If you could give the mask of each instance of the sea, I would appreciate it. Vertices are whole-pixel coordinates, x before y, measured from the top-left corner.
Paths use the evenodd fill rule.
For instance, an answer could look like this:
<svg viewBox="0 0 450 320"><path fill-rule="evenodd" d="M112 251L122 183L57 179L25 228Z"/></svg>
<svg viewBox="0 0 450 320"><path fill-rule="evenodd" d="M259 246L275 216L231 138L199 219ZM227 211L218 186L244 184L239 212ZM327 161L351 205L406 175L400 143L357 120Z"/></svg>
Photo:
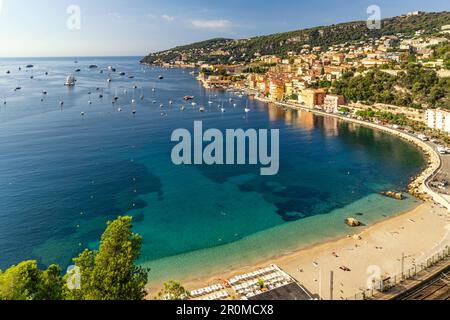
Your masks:
<svg viewBox="0 0 450 320"><path fill-rule="evenodd" d="M86 248L96 249L107 222L125 214L133 217L134 231L143 238L139 265L150 268L149 281L159 282L211 274L246 265L354 232L343 221L348 217L357 217L367 226L416 207L420 203L411 197L401 202L381 196L380 191L404 191L412 177L424 169L427 161L417 148L399 138L330 117L318 116L305 111L286 110L233 92L203 89L190 69L169 69L139 65L140 57L75 57L71 58L0 58L0 270L25 260L37 260L42 267L57 263L64 269L73 263L72 259ZM193 131L194 121L202 121L204 129L278 129L280 133L280 170L276 176L260 176L260 165L173 165L171 153L175 143L170 140L173 131L181 128ZM63 86L70 73L77 79L74 87ZM182 98L188 95L195 97L195 106ZM198 112L202 105L206 112ZM246 105L252 111L245 113Z"/></svg>

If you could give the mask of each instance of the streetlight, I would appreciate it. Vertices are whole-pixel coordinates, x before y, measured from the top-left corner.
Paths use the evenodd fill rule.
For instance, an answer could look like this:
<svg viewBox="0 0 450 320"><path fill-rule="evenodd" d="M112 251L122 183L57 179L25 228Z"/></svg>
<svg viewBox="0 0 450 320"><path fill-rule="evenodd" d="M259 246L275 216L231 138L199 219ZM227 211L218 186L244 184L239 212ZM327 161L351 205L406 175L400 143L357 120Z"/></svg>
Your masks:
<svg viewBox="0 0 450 320"><path fill-rule="evenodd" d="M317 267L319 271L319 299L322 300L322 270L320 266L317 262L314 262L313 265L316 269Z"/></svg>

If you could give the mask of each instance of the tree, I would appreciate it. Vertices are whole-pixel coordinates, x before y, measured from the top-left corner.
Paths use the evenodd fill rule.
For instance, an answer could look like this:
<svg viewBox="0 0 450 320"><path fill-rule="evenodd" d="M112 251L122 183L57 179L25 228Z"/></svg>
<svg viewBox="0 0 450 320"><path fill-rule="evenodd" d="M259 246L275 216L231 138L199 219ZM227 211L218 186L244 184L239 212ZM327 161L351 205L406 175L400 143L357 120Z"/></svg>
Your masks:
<svg viewBox="0 0 450 320"><path fill-rule="evenodd" d="M34 300L63 300L64 296L64 281L61 275L61 268L56 265L51 265L46 271L42 272L37 288L38 288L37 293Z"/></svg>
<svg viewBox="0 0 450 320"><path fill-rule="evenodd" d="M61 275L61 269L55 265L50 266L47 270L43 271L39 270L36 261L25 261L15 266L13 266L4 272L0 272L0 300L61 300L63 297L63 281Z"/></svg>
<svg viewBox="0 0 450 320"><path fill-rule="evenodd" d="M186 290L180 283L174 281L170 281L164 284L164 289L161 290L156 298L158 300L182 300L186 299L189 295L189 294Z"/></svg>
<svg viewBox="0 0 450 320"><path fill-rule="evenodd" d="M36 261L25 261L15 266L13 266L4 272L0 272L0 300L33 300L38 290L38 287L40 276Z"/></svg>
<svg viewBox="0 0 450 320"><path fill-rule="evenodd" d="M146 294L145 288L148 276L148 270L140 267L135 266L135 262L139 257L141 246L141 237L132 232L132 217L120 217L112 222L108 222L107 228L101 238L100 246L98 251L93 251L85 250L78 258L74 259L75 265L80 269L81 279L81 286L80 290L69 290L68 299L97 300L142 300Z"/></svg>

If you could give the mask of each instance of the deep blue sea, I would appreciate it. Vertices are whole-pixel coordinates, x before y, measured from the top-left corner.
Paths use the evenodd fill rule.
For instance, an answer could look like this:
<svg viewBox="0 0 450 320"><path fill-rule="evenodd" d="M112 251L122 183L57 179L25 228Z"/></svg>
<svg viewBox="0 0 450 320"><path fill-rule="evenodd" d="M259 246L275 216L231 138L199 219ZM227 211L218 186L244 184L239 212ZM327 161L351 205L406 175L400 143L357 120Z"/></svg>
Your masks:
<svg viewBox="0 0 450 320"><path fill-rule="evenodd" d="M120 58L57 58L0 59L0 270L25 259L36 259L43 265L58 263L65 268L84 247L96 248L106 222L120 215L134 215L135 231L143 236L141 263L152 268L151 279L162 280L234 266L349 233L342 220L359 212L364 223L369 224L417 206L417 200L396 201L379 196L380 191L405 189L411 177L423 169L426 160L414 146L389 135L306 112L288 111L227 92L204 90L189 70L150 68L139 65L137 56ZM174 166L170 156L174 144L170 140L173 129L181 128L192 129L195 120L202 120L205 128L231 129L242 128L280 129L280 173L275 176L259 176L260 166ZM64 87L65 78L72 72L78 79L74 88ZM183 100L184 95L195 95L196 107ZM115 67L118 72L108 73L107 66ZM246 116L244 110L247 103L252 111ZM219 111L218 104L225 105L226 113ZM199 113L198 106L205 106L207 112ZM88 69L91 64L97 64L99 69ZM114 94L120 98L112 105ZM132 98L136 100L136 106L131 105ZM236 108L228 101L233 98Z"/></svg>

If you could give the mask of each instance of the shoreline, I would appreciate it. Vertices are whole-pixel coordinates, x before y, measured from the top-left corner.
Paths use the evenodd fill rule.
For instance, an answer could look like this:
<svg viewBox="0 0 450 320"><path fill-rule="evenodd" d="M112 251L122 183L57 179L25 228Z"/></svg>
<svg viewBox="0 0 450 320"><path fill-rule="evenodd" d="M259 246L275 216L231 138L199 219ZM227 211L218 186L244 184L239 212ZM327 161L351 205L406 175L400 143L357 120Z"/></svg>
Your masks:
<svg viewBox="0 0 450 320"><path fill-rule="evenodd" d="M401 272L399 257L405 252L408 258L405 264L405 268L410 268L414 265L426 261L429 257L450 244L450 218L446 210L437 208L428 203L423 203L414 209L383 220L363 229L356 229L354 235L326 240L322 242L304 247L293 252L224 272L202 277L188 278L183 283L187 290L194 290L208 285L220 283L237 275L247 273L273 264L277 265L310 291L314 295L319 295L327 300L329 282L326 278L331 270L335 272L335 280L346 288L341 294L343 299L349 298L360 292L360 288L365 286L369 268L373 266L379 267L381 274L397 275ZM427 223L428 227L433 226L435 231L432 235L425 235L420 239L415 238L411 239L412 235L416 234L424 227L419 223ZM338 270L340 266L350 267L351 272L347 273ZM318 269L313 265L314 261L321 267L320 278ZM149 296L153 297L157 291L151 290ZM339 257L334 257L331 253L337 253ZM319 278L323 279L319 289ZM440 224L441 229L435 229Z"/></svg>
<svg viewBox="0 0 450 320"><path fill-rule="evenodd" d="M337 118L343 121L352 123L393 135L415 145L425 156L428 162L426 167L421 173L414 177L409 185L409 191L415 197L425 201L412 210L401 212L390 217L379 221L359 231L353 237L361 238L365 237L369 238L374 234L381 232L387 228L399 224L400 220L418 218L424 220L429 211L438 211L438 217L447 217L450 204L442 197L431 190L426 183L439 171L442 165L442 160L434 148L416 137L392 128L334 114L329 114L324 112L290 104L274 102L259 98L255 96L256 100L298 110L308 111L318 115ZM323 249L335 250L356 241L350 234L345 237L337 237L301 247L288 253L262 259L253 263L243 264L246 266L234 268L230 271L224 272L218 267L217 273L198 277L186 275L182 283L189 291L215 283L222 283L224 279L228 279L240 274L252 271L272 264L276 264L283 268L300 283L306 283L293 275L296 269L291 266L298 263L301 256L310 256L310 264L314 261L314 253L323 253ZM148 296L149 300L155 296L162 284L153 283ZM446 244L450 229L444 229L436 233ZM442 218L438 224L433 224L433 228L444 225ZM436 205L445 207L447 209L435 208ZM434 250L435 246L426 243ZM397 252L401 249L390 248ZM306 288L311 290L311 283ZM353 296L353 291L347 295ZM248 95L253 94L245 91ZM366 258L371 259L369 254ZM420 229L414 232L421 232ZM430 204L431 200L435 204ZM413 236L412 240L417 240ZM414 255L419 255L416 251Z"/></svg>

